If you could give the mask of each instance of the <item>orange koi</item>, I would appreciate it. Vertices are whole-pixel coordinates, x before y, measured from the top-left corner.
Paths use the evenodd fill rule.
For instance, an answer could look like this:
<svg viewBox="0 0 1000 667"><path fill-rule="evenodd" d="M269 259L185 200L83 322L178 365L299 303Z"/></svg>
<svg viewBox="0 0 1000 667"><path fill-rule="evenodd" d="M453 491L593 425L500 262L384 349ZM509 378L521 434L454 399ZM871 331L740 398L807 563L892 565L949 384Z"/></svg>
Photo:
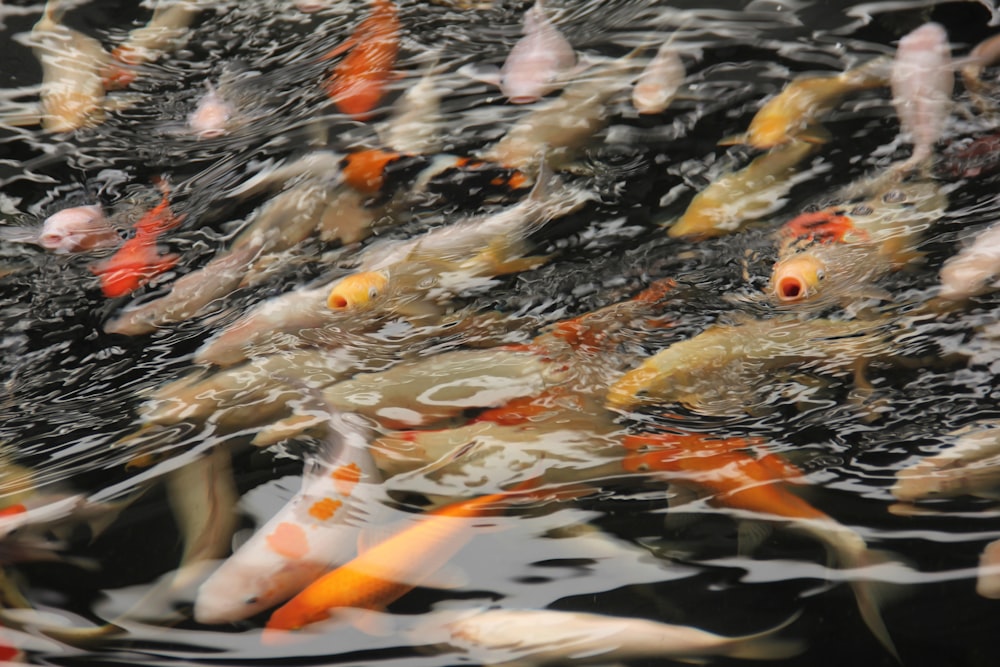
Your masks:
<svg viewBox="0 0 1000 667"><path fill-rule="evenodd" d="M631 472L657 471L712 491L710 502L720 506L784 518L822 542L836 554L842 566L852 568L870 565L878 559L858 534L786 489L785 482L803 474L777 454L770 454L757 458L740 451L749 442L743 438L718 439L700 435L648 435L626 436L626 446L633 451L623 459L624 470ZM898 655L880 613L878 602L869 582L854 579L851 584L861 616L878 641L898 660ZM642 450L642 445L649 445L652 449Z"/></svg>
<svg viewBox="0 0 1000 667"><path fill-rule="evenodd" d="M462 520L478 518L511 498L512 493L500 492L454 503L429 513L405 530L376 545L356 558L321 577L273 613L266 625L268 629L295 630L330 617L332 609L350 607L373 610L382 608L406 594L444 564L474 536L470 522Z"/></svg>
<svg viewBox="0 0 1000 667"><path fill-rule="evenodd" d="M347 52L326 82L325 87L328 95L340 111L361 120L366 119L382 98L398 54L400 26L397 9L391 0L373 0L372 13L360 23L348 40L325 55L322 59L330 59Z"/></svg>
<svg viewBox="0 0 1000 667"><path fill-rule="evenodd" d="M161 234L179 225L185 216L174 215L170 208L168 196L165 191L161 202L142 217L134 226L135 234L122 245L115 254L103 262L91 267L92 272L99 276L103 293L110 298L126 296L145 284L154 277L172 268L179 260L179 256L175 254L159 255L157 242Z"/></svg>
<svg viewBox="0 0 1000 667"><path fill-rule="evenodd" d="M385 180L385 171L388 166L403 157L402 153L377 149L371 149L352 153L345 157L342 163L342 176L344 180L350 187L363 194L374 194L382 190Z"/></svg>

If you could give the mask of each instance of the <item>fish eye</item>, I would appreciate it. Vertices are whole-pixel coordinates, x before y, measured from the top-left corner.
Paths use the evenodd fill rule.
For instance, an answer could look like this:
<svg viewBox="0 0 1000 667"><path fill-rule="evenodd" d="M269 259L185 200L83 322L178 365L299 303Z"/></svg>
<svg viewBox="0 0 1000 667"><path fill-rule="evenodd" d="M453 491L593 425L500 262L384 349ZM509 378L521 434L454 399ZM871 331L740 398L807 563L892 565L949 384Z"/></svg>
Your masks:
<svg viewBox="0 0 1000 667"><path fill-rule="evenodd" d="M870 205L864 204L860 204L851 209L851 215L860 216L864 216L873 214L873 209Z"/></svg>
<svg viewBox="0 0 1000 667"><path fill-rule="evenodd" d="M379 294L379 290L375 287L370 287L368 291L368 295L370 299L372 299L376 298Z"/></svg>
<svg viewBox="0 0 1000 667"><path fill-rule="evenodd" d="M893 190L886 193L882 198L884 202L889 203L898 203L906 200L906 196L904 192L900 190Z"/></svg>
<svg viewBox="0 0 1000 667"><path fill-rule="evenodd" d="M245 599L245 604L250 605L256 604L259 600L259 597L255 596L252 596Z"/></svg>
<svg viewBox="0 0 1000 667"><path fill-rule="evenodd" d="M825 277L825 271L821 269L817 269L815 273L817 280L823 280Z"/></svg>

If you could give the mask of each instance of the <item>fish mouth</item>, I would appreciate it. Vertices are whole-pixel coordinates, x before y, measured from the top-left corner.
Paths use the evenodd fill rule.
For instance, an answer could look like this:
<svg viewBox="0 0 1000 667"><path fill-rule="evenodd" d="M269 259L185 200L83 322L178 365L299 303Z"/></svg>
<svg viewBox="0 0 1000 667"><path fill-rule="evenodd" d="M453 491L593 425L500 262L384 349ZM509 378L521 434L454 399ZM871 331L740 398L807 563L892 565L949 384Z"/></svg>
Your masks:
<svg viewBox="0 0 1000 667"><path fill-rule="evenodd" d="M336 310L342 310L347 308L349 304L348 300L344 296L337 294L331 294L328 299L328 308Z"/></svg>
<svg viewBox="0 0 1000 667"><path fill-rule="evenodd" d="M535 102L539 100L541 96L535 95L517 95L508 97L508 102L515 104L527 104Z"/></svg>
<svg viewBox="0 0 1000 667"><path fill-rule="evenodd" d="M801 300L807 296L808 292L808 287L806 283L802 278L795 276L784 276L777 281L775 288L775 295L782 301L789 302Z"/></svg>

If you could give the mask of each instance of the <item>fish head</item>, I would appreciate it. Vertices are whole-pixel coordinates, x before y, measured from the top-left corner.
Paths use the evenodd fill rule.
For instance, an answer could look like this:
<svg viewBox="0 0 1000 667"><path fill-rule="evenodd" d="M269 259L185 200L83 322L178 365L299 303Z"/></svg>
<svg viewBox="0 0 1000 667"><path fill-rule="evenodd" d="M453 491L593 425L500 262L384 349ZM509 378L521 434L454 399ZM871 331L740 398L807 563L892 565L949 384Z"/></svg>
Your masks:
<svg viewBox="0 0 1000 667"><path fill-rule="evenodd" d="M115 230L111 227L98 205L73 207L61 210L45 219L37 240L39 245L58 254L87 250L99 247L108 247L120 243L121 239Z"/></svg>
<svg viewBox="0 0 1000 667"><path fill-rule="evenodd" d="M383 271L368 271L349 275L334 285L329 294L326 305L333 311L348 311L361 309L368 306L384 292L388 284L388 277Z"/></svg>
<svg viewBox="0 0 1000 667"><path fill-rule="evenodd" d="M222 624L235 622L252 617L283 602L300 591L328 568L324 564L306 559L295 560L274 558L268 553L259 553L249 558L238 552L222 564L198 589L194 604L194 617L197 622L205 624Z"/></svg>
<svg viewBox="0 0 1000 667"><path fill-rule="evenodd" d="M792 303L805 300L815 295L826 276L826 263L814 252L801 252L776 263L772 274L770 290L775 298L784 303Z"/></svg>

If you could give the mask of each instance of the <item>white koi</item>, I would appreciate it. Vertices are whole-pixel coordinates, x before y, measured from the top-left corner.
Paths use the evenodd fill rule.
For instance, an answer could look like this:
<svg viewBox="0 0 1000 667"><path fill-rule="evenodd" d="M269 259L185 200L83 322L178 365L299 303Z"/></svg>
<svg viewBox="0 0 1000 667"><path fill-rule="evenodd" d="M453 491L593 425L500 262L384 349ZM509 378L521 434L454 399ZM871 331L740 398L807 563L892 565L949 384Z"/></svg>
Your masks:
<svg viewBox="0 0 1000 667"><path fill-rule="evenodd" d="M1000 224L994 224L976 236L972 243L947 260L940 272L940 284L939 297L951 301L960 301L980 294L988 290L1000 274Z"/></svg>
<svg viewBox="0 0 1000 667"><path fill-rule="evenodd" d="M252 616L292 597L328 570L348 561L356 555L358 536L374 506L373 491L382 482L368 449L368 432L354 415L331 413L329 417L329 435L318 455L307 462L301 489L291 500L218 568L199 588L194 607L195 620L207 624L230 623Z"/></svg>
<svg viewBox="0 0 1000 667"><path fill-rule="evenodd" d="M537 1L524 15L523 36L512 49L500 71L498 84L501 90L511 103L521 104L534 102L559 87L561 79L576 66L577 60L576 54L571 44L547 17L541 0Z"/></svg>
<svg viewBox="0 0 1000 667"><path fill-rule="evenodd" d="M677 50L670 39L663 43L643 70L633 88L632 95L632 104L640 114L661 114L670 104L676 95L686 76L686 70Z"/></svg>

